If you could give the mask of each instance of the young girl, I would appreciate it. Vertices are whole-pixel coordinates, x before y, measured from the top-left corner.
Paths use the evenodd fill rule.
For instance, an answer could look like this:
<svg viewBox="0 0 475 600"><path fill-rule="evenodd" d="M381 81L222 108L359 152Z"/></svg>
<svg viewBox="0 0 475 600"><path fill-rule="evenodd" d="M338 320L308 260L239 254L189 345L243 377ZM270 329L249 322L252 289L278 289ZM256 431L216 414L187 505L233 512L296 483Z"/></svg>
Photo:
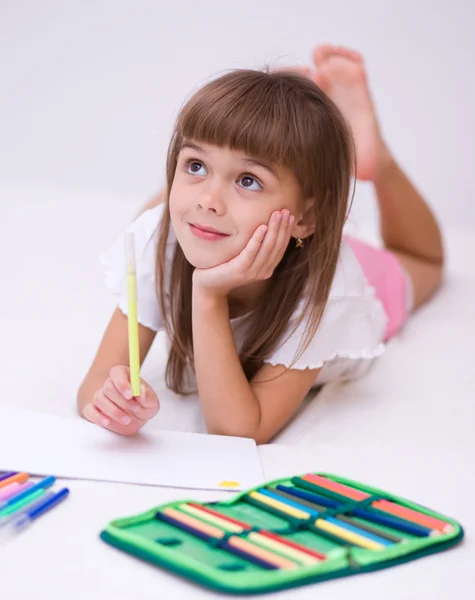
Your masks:
<svg viewBox="0 0 475 600"><path fill-rule="evenodd" d="M391 336L404 324L411 310L425 302L442 282L443 252L440 232L428 207L396 163L382 139L370 96L360 54L333 46L320 46L313 52L317 73L310 70L272 72L234 71L206 85L189 100L178 117L168 153L166 202L150 207L128 228L135 233L139 303L138 307L140 354L143 361L158 330L166 329L171 344L166 373L167 386L179 394L197 390L207 428L210 433L250 437L263 444L271 439L289 420L311 388L330 381L351 379L365 373ZM132 435L159 412L159 401L152 388L143 380L140 397L132 397L129 378L123 247L121 239L104 256L109 286L120 298L93 363L77 394L79 411L87 419L120 434ZM376 249L341 234L348 212L355 158L357 178L372 181L378 198L385 249ZM348 122L355 139L355 156Z"/></svg>

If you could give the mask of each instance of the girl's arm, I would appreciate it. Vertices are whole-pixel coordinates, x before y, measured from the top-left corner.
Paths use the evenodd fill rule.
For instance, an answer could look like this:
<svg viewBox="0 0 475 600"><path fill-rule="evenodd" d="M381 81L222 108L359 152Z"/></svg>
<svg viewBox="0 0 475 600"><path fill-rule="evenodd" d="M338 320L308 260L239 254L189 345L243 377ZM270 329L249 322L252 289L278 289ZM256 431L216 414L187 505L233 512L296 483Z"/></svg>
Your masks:
<svg viewBox="0 0 475 600"><path fill-rule="evenodd" d="M241 253L230 261L209 269L195 269L193 277L192 312L194 360L199 394L208 431L214 433L255 438L257 443L264 443L270 440L292 416L315 381L320 370L287 370L282 366L264 365L251 382L247 381L236 349L229 318L228 296L231 290L250 283L270 279L289 242L294 220L287 209L272 213L267 226L259 226ZM272 378L281 375L278 379L264 383L258 383Z"/></svg>
<svg viewBox="0 0 475 600"><path fill-rule="evenodd" d="M218 434L247 437L253 438L259 444L268 442L291 418L316 380L320 369L295 370L280 366L264 365L252 380L248 382L242 368L235 344L229 320L228 297L209 294L195 288L193 294L193 338L195 369L200 399L208 432Z"/></svg>
<svg viewBox="0 0 475 600"><path fill-rule="evenodd" d="M77 402L79 413L83 416L84 407L92 402L96 392L100 390L110 375L111 369L117 365L129 365L128 344L128 324L127 317L117 308L114 312L104 334L97 352L92 364L78 391ZM139 348L141 365L145 358L155 337L155 332L139 324Z"/></svg>

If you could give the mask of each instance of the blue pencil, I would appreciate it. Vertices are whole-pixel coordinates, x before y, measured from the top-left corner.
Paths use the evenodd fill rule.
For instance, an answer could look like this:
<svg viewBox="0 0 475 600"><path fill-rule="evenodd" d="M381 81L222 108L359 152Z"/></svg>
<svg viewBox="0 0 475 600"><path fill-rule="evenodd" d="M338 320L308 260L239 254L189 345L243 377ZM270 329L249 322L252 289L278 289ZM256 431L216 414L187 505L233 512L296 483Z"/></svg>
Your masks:
<svg viewBox="0 0 475 600"><path fill-rule="evenodd" d="M325 520L336 525L361 536L385 546L389 546L393 544L388 540L353 525L340 520L340 519L333 517L327 517ZM283 496L281 496L265 488L260 488L259 492L267 496L293 507L307 512L315 518L319 518L322 512L315 509L312 509L307 506L300 504L296 501L295 502Z"/></svg>
<svg viewBox="0 0 475 600"><path fill-rule="evenodd" d="M362 519L419 537L427 537L431 535L432 530L399 518L384 514L380 511L373 510L369 510L362 508L355 508L351 514ZM342 508L345 504L315 493L293 487L278 485L277 488L288 493L309 501L323 505L329 508Z"/></svg>

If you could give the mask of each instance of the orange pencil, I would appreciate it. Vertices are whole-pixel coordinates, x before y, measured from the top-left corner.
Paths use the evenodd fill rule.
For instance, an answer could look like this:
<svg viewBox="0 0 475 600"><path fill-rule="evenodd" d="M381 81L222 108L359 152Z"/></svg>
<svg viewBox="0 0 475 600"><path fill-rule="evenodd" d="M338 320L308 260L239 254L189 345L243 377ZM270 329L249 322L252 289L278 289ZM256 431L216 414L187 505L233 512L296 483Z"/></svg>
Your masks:
<svg viewBox="0 0 475 600"><path fill-rule="evenodd" d="M226 544L246 553L275 567L289 570L297 568L299 565L294 562L260 547L248 541L235 536L230 536L227 540ZM176 522L182 523L189 528L213 538L222 539L226 532L216 527L184 513L171 507L168 507L158 513L157 516L160 514L170 517Z"/></svg>
<svg viewBox="0 0 475 600"><path fill-rule="evenodd" d="M0 488L5 487L5 486L15 482L22 483L26 482L29 478L29 474L27 473L22 472L12 476L7 479L1 480L0 483Z"/></svg>
<svg viewBox="0 0 475 600"><path fill-rule="evenodd" d="M436 529L444 533L449 531L453 528L450 524L410 508L408 508L391 501L381 499L371 503L372 507L387 513L400 517L431 529ZM354 500L363 500L371 496L370 494L328 479L322 476L311 474L309 473L302 478Z"/></svg>

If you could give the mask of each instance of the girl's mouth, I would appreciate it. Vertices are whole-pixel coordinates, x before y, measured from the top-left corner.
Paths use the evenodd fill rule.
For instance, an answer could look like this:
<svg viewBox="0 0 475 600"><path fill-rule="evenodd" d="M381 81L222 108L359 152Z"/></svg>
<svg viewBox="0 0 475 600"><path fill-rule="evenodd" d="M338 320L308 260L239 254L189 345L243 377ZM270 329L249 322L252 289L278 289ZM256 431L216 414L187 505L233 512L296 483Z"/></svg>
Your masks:
<svg viewBox="0 0 475 600"><path fill-rule="evenodd" d="M199 238L204 239L210 241L214 241L221 240L229 236L229 234L222 233L214 229L214 228L188 223L192 234Z"/></svg>

